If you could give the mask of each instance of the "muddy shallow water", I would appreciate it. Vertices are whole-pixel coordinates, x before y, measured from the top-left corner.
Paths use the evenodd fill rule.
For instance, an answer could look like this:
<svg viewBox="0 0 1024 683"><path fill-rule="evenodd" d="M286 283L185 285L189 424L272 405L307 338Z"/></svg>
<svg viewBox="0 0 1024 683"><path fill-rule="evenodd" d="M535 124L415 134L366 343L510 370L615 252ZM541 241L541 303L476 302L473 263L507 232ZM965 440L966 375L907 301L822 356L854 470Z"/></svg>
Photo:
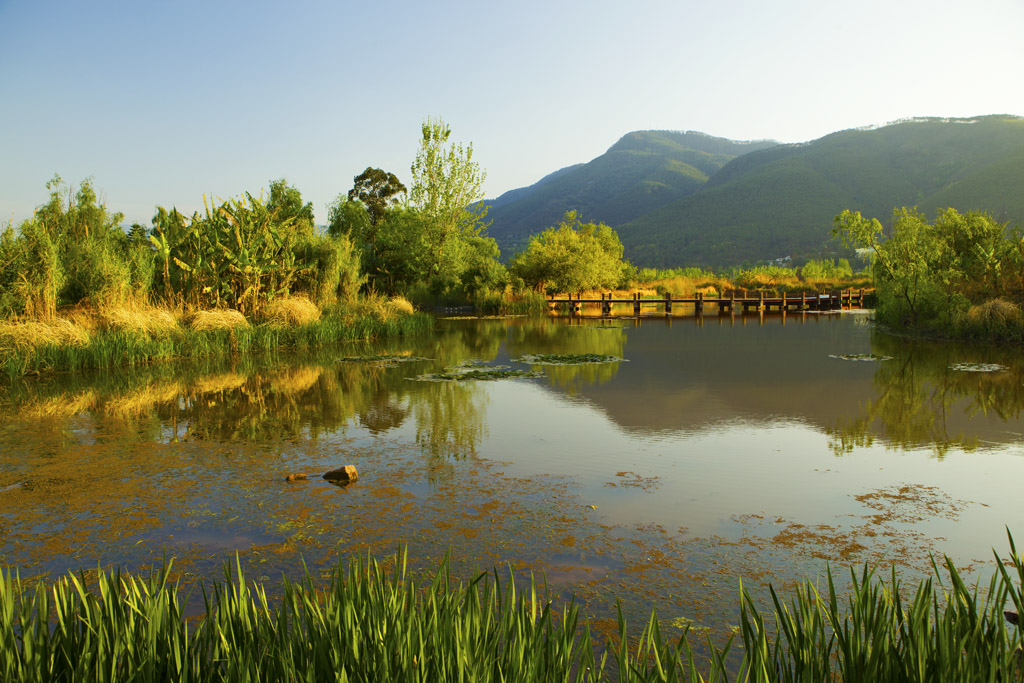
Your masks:
<svg viewBox="0 0 1024 683"><path fill-rule="evenodd" d="M902 340L883 334L862 314L622 320L574 319L440 320L435 336L415 342L353 346L305 355L286 354L23 381L0 391L0 564L18 567L23 576L110 565L145 568L172 556L183 579L223 577L223 563L237 552L248 575L274 583L282 574L327 571L341 557L359 553L388 554L407 544L412 566L432 569L450 551L454 571L463 577L491 568L544 577L554 594L575 593L598 621L608 617L617 597L638 618L655 605L666 622L727 630L738 610L738 582L761 592L770 580L777 585L866 561L898 566L908 579L927 569L929 553L947 554L968 570L989 564L992 548L1006 550L1005 529L1024 517L1019 484L1024 473L1024 366L1019 349ZM362 476L348 487L325 482L318 475L346 463L355 465ZM285 482L291 473L307 473L307 481ZM561 362L537 362L555 353Z"/></svg>

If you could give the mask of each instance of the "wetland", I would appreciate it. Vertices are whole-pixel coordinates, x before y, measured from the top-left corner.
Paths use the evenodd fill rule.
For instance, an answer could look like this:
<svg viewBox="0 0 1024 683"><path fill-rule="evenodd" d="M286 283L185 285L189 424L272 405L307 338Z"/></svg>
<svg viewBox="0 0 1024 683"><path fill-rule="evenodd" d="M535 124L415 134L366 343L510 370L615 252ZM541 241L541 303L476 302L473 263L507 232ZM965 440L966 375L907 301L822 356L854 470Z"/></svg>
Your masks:
<svg viewBox="0 0 1024 683"><path fill-rule="evenodd" d="M14 381L0 391L0 563L33 577L114 565L138 571L172 558L183 582L220 578L236 554L249 577L267 582L333 569L340 554L385 556L407 546L411 567L433 570L448 553L453 571L465 577L506 564L520 577L543 576L554 595L574 594L595 625L612 630L616 600L639 622L655 607L667 625L727 633L737 619L739 581L755 594L821 575L826 566L893 565L909 580L930 572L930 554L947 555L969 575L985 565L1024 512L1018 484L1024 471L1024 363L1017 348L894 338L877 329L864 313L790 315L613 319L574 318L438 319L432 335L413 340L353 344L301 354L278 353ZM344 487L318 476L342 465L356 465L360 479Z"/></svg>

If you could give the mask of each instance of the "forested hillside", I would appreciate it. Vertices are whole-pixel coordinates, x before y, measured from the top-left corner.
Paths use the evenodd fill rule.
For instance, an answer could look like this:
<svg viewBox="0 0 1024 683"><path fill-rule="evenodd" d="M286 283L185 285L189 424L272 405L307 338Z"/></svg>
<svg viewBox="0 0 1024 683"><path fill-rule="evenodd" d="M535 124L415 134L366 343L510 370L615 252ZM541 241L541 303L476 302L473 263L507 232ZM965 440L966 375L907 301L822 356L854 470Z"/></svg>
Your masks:
<svg viewBox="0 0 1024 683"><path fill-rule="evenodd" d="M587 163L564 168L547 176L531 186L510 191L493 200L488 200L490 226L488 234L496 239L505 254L520 250L529 236L557 223L567 211L574 210L588 220L620 225L695 192L728 162L742 154L773 146L774 142L738 142L694 132L640 131L626 134L604 154Z"/></svg>
<svg viewBox="0 0 1024 683"><path fill-rule="evenodd" d="M561 170L529 189L510 192L493 204L491 233L504 245L514 245L554 224L562 211L576 208L589 220L602 220L617 229L629 259L641 266L705 265L724 266L791 256L798 259L832 254L838 247L830 239L833 218L846 208L886 220L896 206L916 206L932 217L939 208L989 211L997 221L1024 222L1024 118L997 115L965 119L914 119L877 128L841 131L803 144L739 143L694 133L639 132L626 135L605 154L587 164Z"/></svg>

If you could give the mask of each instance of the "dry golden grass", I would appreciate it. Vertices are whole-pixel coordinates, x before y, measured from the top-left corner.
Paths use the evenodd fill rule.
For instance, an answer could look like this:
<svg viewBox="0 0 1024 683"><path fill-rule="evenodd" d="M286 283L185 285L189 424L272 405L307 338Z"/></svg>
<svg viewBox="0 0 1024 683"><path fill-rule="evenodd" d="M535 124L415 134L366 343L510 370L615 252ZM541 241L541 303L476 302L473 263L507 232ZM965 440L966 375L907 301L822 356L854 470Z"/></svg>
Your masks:
<svg viewBox="0 0 1024 683"><path fill-rule="evenodd" d="M396 296L388 300L385 306L395 312L410 315L414 313L414 307L408 300L400 296Z"/></svg>
<svg viewBox="0 0 1024 683"><path fill-rule="evenodd" d="M241 312L231 309L216 309L218 310L195 311L189 317L189 326L196 331L230 330L240 327L245 327L250 324Z"/></svg>
<svg viewBox="0 0 1024 683"><path fill-rule="evenodd" d="M167 336L179 328L179 324L176 315L168 310L145 305L140 305L129 307L104 307L96 312L96 316L105 328L129 331L133 331L151 337Z"/></svg>
<svg viewBox="0 0 1024 683"><path fill-rule="evenodd" d="M408 300L399 296L390 298L377 294L370 294L354 302L344 305L343 310L345 316L361 317L366 316L372 316L382 320L389 320L414 313L414 307Z"/></svg>
<svg viewBox="0 0 1024 683"><path fill-rule="evenodd" d="M320 318L321 313L318 307L306 297L290 297L276 299L268 303L263 310L263 317L266 324L277 327L294 326L299 326L315 322Z"/></svg>
<svg viewBox="0 0 1024 683"><path fill-rule="evenodd" d="M1021 309L1017 304L1002 298L996 298L979 305L971 306L966 315L969 321L973 324L985 327L1008 327L1014 325L1019 325L1022 321Z"/></svg>
<svg viewBox="0 0 1024 683"><path fill-rule="evenodd" d="M27 321L23 322L0 321L0 348L15 349L26 349L49 345L82 347L88 344L90 340L90 334L87 328L80 324L64 318L58 318L48 322Z"/></svg>

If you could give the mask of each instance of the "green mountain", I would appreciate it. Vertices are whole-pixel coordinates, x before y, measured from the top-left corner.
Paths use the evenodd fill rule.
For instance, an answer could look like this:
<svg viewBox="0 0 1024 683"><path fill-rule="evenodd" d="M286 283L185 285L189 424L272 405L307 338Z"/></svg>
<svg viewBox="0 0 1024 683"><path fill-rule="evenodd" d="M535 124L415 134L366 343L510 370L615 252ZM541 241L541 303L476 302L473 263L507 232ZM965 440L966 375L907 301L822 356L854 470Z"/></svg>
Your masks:
<svg viewBox="0 0 1024 683"><path fill-rule="evenodd" d="M876 128L841 131L807 143L780 145L769 142L742 143L691 132L646 131L628 134L594 161L557 171L531 187L513 190L490 203L491 232L507 255L521 247L527 237L553 225L567 209L577 209L586 220L601 220L616 228L626 248L626 256L640 266L708 265L725 266L791 256L798 258L832 254L839 248L830 238L833 217L848 207L886 222L895 206L916 206L933 217L938 208L983 209L1003 221L1024 222L1024 117L996 115L964 119L917 118Z"/></svg>
<svg viewBox="0 0 1024 683"><path fill-rule="evenodd" d="M616 227L630 257L640 265L696 264L718 266L790 256L799 257L830 253L838 247L829 239L833 217L848 207L886 222L896 206L916 206L933 217L937 210L951 206L962 211L978 209L988 211L998 219L1012 223L1024 220L1024 117L988 116L969 119L914 119L878 128L842 131L805 144L779 146L742 156L728 163L697 192Z"/></svg>
<svg viewBox="0 0 1024 683"><path fill-rule="evenodd" d="M743 154L776 145L770 141L740 142L719 138L696 132L639 131L626 134L604 154L587 163L564 168L545 177L531 186L510 191L493 200L488 200L490 226L487 233L497 240L504 253L509 254L522 247L528 236L553 225L569 210L578 210L585 221L602 221L611 225L621 225L697 191L728 162Z"/></svg>

